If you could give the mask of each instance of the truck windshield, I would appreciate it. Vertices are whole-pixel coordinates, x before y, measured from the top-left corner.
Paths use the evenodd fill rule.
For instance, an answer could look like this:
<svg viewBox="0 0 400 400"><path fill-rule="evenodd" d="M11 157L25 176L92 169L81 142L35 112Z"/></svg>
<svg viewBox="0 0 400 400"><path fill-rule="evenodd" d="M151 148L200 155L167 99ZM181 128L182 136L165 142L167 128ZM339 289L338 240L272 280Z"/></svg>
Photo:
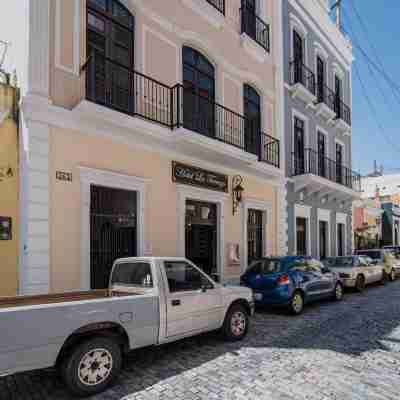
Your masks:
<svg viewBox="0 0 400 400"><path fill-rule="evenodd" d="M329 267L327 268L334 267L351 267L354 265L354 261L353 257L336 257L332 258L329 258L327 259L323 262L325 266Z"/></svg>
<svg viewBox="0 0 400 400"><path fill-rule="evenodd" d="M149 288L153 287L153 280L152 278L150 264L141 262L139 263L121 263L116 265L112 273L111 281L111 285L119 285L136 286Z"/></svg>

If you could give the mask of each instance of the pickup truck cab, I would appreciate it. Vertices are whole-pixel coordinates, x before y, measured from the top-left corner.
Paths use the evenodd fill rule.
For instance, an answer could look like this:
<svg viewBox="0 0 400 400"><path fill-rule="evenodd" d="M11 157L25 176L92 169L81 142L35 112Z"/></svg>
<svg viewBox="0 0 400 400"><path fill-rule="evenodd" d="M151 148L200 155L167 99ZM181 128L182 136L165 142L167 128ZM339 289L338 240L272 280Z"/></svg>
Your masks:
<svg viewBox="0 0 400 400"><path fill-rule="evenodd" d="M384 271L386 275L390 281L394 281L396 278L395 262L395 258L389 250L383 249L372 249L370 250L360 250L356 251L356 255L365 256L371 258L374 264L383 266Z"/></svg>
<svg viewBox="0 0 400 400"><path fill-rule="evenodd" d="M133 349L153 345L158 345L201 333L220 329L226 339L232 341L241 340L247 334L250 316L254 310L253 295L250 289L238 286L224 286L216 283L192 263L184 258L151 258L118 259L112 267L109 289L105 290L7 298L0 299L0 376L18 372L55 366L59 368L65 384L74 395L87 396L104 390L117 376L121 368L123 354Z"/></svg>

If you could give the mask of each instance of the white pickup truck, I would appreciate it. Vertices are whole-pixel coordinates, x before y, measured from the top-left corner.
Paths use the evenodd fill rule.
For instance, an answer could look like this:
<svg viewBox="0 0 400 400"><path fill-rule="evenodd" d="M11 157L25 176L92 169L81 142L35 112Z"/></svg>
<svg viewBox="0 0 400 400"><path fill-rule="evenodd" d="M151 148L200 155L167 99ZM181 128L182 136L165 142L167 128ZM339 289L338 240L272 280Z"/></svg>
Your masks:
<svg viewBox="0 0 400 400"><path fill-rule="evenodd" d="M220 329L226 339L231 341L240 340L247 334L250 315L254 312L253 294L250 289L238 286L224 286L216 283L189 261L183 258L152 258L119 259L115 262L111 273L109 290L4 298L0 299L0 376L18 372L55 366L59 368L65 384L73 394L81 396L91 395L105 389L119 373L123 354L133 349L153 345L158 345L201 333Z"/></svg>

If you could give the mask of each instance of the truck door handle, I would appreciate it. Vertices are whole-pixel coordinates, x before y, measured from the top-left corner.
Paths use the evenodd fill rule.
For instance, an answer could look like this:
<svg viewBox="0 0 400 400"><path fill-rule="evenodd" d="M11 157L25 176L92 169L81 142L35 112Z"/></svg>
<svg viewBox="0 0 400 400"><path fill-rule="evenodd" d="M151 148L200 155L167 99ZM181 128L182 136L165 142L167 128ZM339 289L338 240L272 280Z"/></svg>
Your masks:
<svg viewBox="0 0 400 400"><path fill-rule="evenodd" d="M178 299L173 300L171 302L172 306L179 306L181 305L181 301Z"/></svg>

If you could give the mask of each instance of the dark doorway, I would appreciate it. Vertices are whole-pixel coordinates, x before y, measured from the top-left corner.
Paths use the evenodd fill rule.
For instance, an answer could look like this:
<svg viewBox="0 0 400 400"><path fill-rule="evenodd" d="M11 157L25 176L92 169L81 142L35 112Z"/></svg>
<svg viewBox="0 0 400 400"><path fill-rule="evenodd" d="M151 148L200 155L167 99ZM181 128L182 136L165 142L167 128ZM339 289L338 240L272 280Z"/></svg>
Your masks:
<svg viewBox="0 0 400 400"><path fill-rule="evenodd" d="M325 98L325 64L321 57L318 56L317 59L317 102L320 103L324 102Z"/></svg>
<svg viewBox="0 0 400 400"><path fill-rule="evenodd" d="M87 56L92 58L88 66L86 87L88 99L123 112L133 112L133 95L132 74L134 63L133 51L134 37L134 18L126 7L116 0L87 0Z"/></svg>
<svg viewBox="0 0 400 400"><path fill-rule="evenodd" d="M318 175L322 177L326 177L326 138L324 134L318 131Z"/></svg>
<svg viewBox="0 0 400 400"><path fill-rule="evenodd" d="M110 274L113 263L117 258L130 257L137 256L137 192L124 190L91 185L91 192L90 215L90 253L91 275L91 289L100 289L107 288Z"/></svg>
<svg viewBox="0 0 400 400"><path fill-rule="evenodd" d="M338 256L345 256L344 252L345 252L344 233L345 225L341 223L338 223L337 226L337 242Z"/></svg>
<svg viewBox="0 0 400 400"><path fill-rule="evenodd" d="M263 212L259 210L248 209L248 223L247 227L248 243L248 265L255 259L263 257L264 230L263 217Z"/></svg>
<svg viewBox="0 0 400 400"><path fill-rule="evenodd" d="M305 84L305 80L303 77L303 65L304 59L303 38L293 29L293 50L294 72L294 83L300 83Z"/></svg>
<svg viewBox="0 0 400 400"><path fill-rule="evenodd" d="M320 254L319 255L321 260L325 259L327 257L328 245L328 223L325 221L319 221L319 250Z"/></svg>
<svg viewBox="0 0 400 400"><path fill-rule="evenodd" d="M343 182L343 147L341 144L337 143L336 144L336 182L342 184Z"/></svg>
<svg viewBox="0 0 400 400"><path fill-rule="evenodd" d="M210 137L215 137L215 73L213 65L201 54L195 50L189 47L183 47L183 84L184 88L183 103L183 119L184 127L191 130Z"/></svg>
<svg viewBox="0 0 400 400"><path fill-rule="evenodd" d="M243 14L242 19L243 17L244 30L251 38L256 39L257 37L257 17L256 0L242 0L242 9Z"/></svg>
<svg viewBox="0 0 400 400"><path fill-rule="evenodd" d="M340 78L336 75L335 76L335 111L337 115L338 119L343 117L343 111L341 103L342 103L342 82Z"/></svg>
<svg viewBox="0 0 400 400"><path fill-rule="evenodd" d="M307 234L308 236L307 227L307 220L308 219L299 217L297 218L296 219L296 235L297 251L297 255L302 256L306 256L307 254Z"/></svg>
<svg viewBox="0 0 400 400"><path fill-rule="evenodd" d="M260 97L254 88L250 86L245 84L244 87L244 106L245 128L245 149L249 152L255 154L259 154L260 141L261 121L261 104Z"/></svg>
<svg viewBox="0 0 400 400"><path fill-rule="evenodd" d="M186 257L205 272L209 275L218 273L217 264L217 207L215 204L197 201L189 200L186 203L185 245Z"/></svg>
<svg viewBox="0 0 400 400"><path fill-rule="evenodd" d="M305 173L305 153L304 130L304 121L296 117L294 119L294 175L300 175Z"/></svg>

